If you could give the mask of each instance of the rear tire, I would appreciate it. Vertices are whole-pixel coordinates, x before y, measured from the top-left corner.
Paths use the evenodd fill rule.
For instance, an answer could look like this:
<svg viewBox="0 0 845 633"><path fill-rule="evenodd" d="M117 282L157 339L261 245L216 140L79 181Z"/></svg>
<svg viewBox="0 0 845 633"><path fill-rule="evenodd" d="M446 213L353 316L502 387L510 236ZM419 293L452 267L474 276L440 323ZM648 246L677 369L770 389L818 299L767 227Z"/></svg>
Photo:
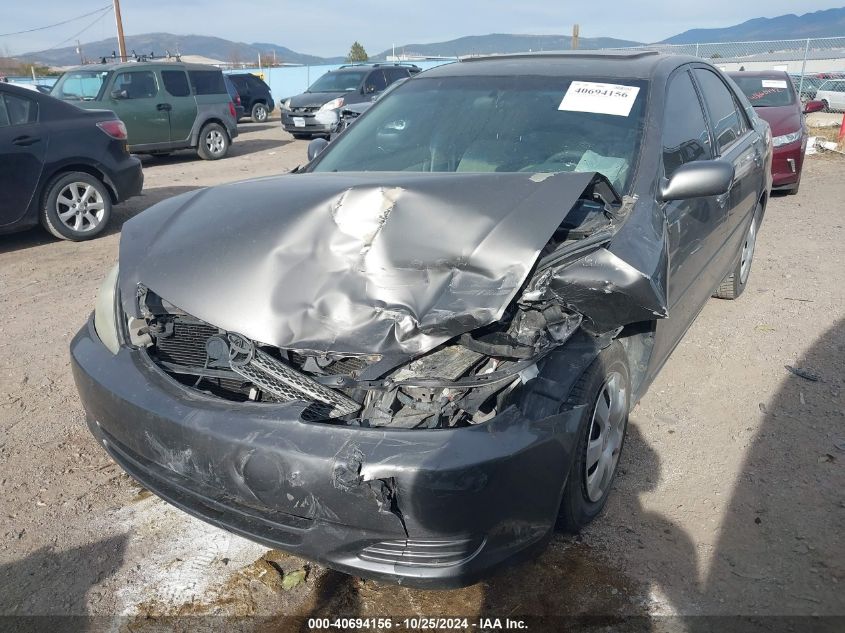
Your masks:
<svg viewBox="0 0 845 633"><path fill-rule="evenodd" d="M57 238L73 241L82 241L95 237L104 231L111 217L112 205L110 194L105 184L97 178L85 172L67 172L55 176L47 185L40 215L41 222L45 229Z"/></svg>
<svg viewBox="0 0 845 633"><path fill-rule="evenodd" d="M220 124L211 122L205 125L200 131L197 150L198 155L205 160L217 160L226 156L230 147L230 143L228 135L226 131Z"/></svg>
<svg viewBox="0 0 845 633"><path fill-rule="evenodd" d="M597 517L603 508L612 488L625 438L630 404L630 375L627 358L622 343L615 341L604 349L575 383L562 409L582 408L575 451L561 502L558 519L558 528L575 534Z"/></svg>
<svg viewBox="0 0 845 633"><path fill-rule="evenodd" d="M829 105L829 104L826 100L822 99L821 102L822 102L824 106L823 111L824 112L828 113L831 112Z"/></svg>
<svg viewBox="0 0 845 633"><path fill-rule="evenodd" d="M258 123L262 123L266 121L268 117L268 113L267 106L263 103L258 102L254 104L251 111L251 117L252 121Z"/></svg>
<svg viewBox="0 0 845 633"><path fill-rule="evenodd" d="M750 223L733 271L723 279L713 296L718 298L732 300L738 298L744 291L749 277L755 249L759 219L761 215L759 204Z"/></svg>

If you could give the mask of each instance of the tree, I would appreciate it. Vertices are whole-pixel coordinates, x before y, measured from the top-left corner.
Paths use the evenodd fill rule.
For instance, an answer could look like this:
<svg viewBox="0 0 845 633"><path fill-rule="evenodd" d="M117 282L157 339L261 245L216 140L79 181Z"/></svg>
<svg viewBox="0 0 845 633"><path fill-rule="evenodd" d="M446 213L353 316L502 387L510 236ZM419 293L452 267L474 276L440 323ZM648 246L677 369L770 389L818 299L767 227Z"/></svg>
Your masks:
<svg viewBox="0 0 845 633"><path fill-rule="evenodd" d="M237 68L243 65L240 49L233 47L229 48L228 60L228 64L233 68Z"/></svg>
<svg viewBox="0 0 845 633"><path fill-rule="evenodd" d="M366 51L362 45L356 40L352 45L349 53L347 57L347 62L364 62L368 61L368 55Z"/></svg>
<svg viewBox="0 0 845 633"><path fill-rule="evenodd" d="M281 60L277 60L277 56L272 53L262 53L260 56L261 65L264 67L273 67L281 65Z"/></svg>

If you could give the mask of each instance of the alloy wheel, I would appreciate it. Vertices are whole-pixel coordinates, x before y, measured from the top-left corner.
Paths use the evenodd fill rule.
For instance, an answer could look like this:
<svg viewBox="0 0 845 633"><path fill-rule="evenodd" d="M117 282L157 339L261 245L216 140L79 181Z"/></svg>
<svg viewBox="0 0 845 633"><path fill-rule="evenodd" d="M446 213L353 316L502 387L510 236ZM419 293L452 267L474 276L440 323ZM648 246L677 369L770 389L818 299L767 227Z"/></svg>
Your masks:
<svg viewBox="0 0 845 633"><path fill-rule="evenodd" d="M754 253L756 241L756 226L757 224L755 216L752 220L745 239L742 249L740 263L740 283L745 284L748 278Z"/></svg>
<svg viewBox="0 0 845 633"><path fill-rule="evenodd" d="M221 154L225 148L225 139L223 133L216 129L208 130L208 132L205 137L205 144L209 152L214 155Z"/></svg>
<svg viewBox="0 0 845 633"><path fill-rule="evenodd" d="M594 407L587 441L584 471L587 497L593 502L599 501L606 493L611 483L619 457L625 432L627 399L624 377L618 372L611 372L598 394Z"/></svg>
<svg viewBox="0 0 845 633"><path fill-rule="evenodd" d="M92 231L97 228L102 221L105 213L105 202L100 192L93 186L85 182L72 182L61 189L56 200L56 210L59 220L66 226L72 230L81 233Z"/></svg>

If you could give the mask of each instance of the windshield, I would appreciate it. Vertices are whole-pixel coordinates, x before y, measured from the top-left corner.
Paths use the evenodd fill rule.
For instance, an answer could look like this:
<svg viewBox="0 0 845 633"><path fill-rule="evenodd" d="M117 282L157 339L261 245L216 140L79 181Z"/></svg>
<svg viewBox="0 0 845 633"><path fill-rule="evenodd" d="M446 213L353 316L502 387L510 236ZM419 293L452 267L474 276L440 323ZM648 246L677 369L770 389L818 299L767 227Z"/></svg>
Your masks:
<svg viewBox="0 0 845 633"><path fill-rule="evenodd" d="M95 100L98 96L111 71L68 71L59 78L50 93L53 97L66 100Z"/></svg>
<svg viewBox="0 0 845 633"><path fill-rule="evenodd" d="M749 100L752 106L759 107L787 106L794 103L794 93L789 80L785 79L743 76L732 75L731 77L740 88Z"/></svg>
<svg viewBox="0 0 845 633"><path fill-rule="evenodd" d="M342 72L328 72L315 81L308 90L308 92L345 92L357 90L361 83L367 72L351 72L346 71Z"/></svg>
<svg viewBox="0 0 845 633"><path fill-rule="evenodd" d="M646 90L645 81L624 81L624 86L614 85L615 93L584 98L574 93L584 90L605 90L601 79L573 81L564 77L512 76L474 76L470 77L416 78L407 82L377 103L323 152L312 169L318 172L337 171L527 172L597 171L606 176L620 192L624 192L633 169L643 131ZM627 101L621 109L617 106L620 99Z"/></svg>

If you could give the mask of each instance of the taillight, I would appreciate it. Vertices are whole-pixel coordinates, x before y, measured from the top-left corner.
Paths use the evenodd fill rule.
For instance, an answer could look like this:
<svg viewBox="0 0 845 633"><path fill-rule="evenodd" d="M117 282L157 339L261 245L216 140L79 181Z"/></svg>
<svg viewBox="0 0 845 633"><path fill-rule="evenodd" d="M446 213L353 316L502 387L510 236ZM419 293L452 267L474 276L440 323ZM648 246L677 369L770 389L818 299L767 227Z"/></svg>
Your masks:
<svg viewBox="0 0 845 633"><path fill-rule="evenodd" d="M120 120L109 120L107 121L98 122L96 125L109 136L117 140L127 140L127 131L124 123Z"/></svg>
<svg viewBox="0 0 845 633"><path fill-rule="evenodd" d="M230 101L229 105L229 109L230 113L233 118L237 118L237 116L235 108L234 103Z"/></svg>

